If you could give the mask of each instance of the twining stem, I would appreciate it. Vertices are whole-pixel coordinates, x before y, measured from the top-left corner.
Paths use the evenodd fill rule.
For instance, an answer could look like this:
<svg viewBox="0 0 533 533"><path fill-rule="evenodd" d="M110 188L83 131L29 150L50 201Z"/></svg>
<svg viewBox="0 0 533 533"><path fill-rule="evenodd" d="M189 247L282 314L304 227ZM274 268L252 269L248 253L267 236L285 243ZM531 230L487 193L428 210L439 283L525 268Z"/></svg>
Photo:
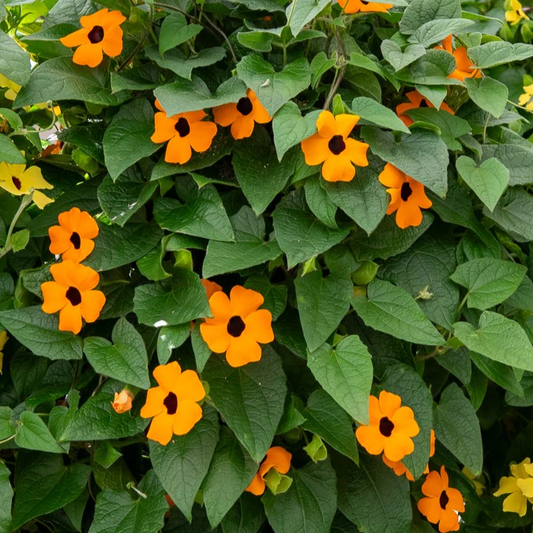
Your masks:
<svg viewBox="0 0 533 533"><path fill-rule="evenodd" d="M345 63L336 71L334 79L327 97L323 107L324 110L328 109L343 79L346 68L346 63Z"/></svg>
<svg viewBox="0 0 533 533"><path fill-rule="evenodd" d="M0 445L4 444L14 439L16 435L13 435L3 440L0 440Z"/></svg>
<svg viewBox="0 0 533 533"><path fill-rule="evenodd" d="M0 252L0 258L7 254L12 248L11 238L15 227L18 220L28 205L31 203L33 195L33 190L30 193L24 196L22 201L14 217L8 230L4 247Z"/></svg>
<svg viewBox="0 0 533 533"><path fill-rule="evenodd" d="M136 55L141 50L145 43L148 37L152 31L153 13L153 6L150 6L150 13L148 23L142 37L133 51L123 63L118 67L117 72L121 71L132 62Z"/></svg>

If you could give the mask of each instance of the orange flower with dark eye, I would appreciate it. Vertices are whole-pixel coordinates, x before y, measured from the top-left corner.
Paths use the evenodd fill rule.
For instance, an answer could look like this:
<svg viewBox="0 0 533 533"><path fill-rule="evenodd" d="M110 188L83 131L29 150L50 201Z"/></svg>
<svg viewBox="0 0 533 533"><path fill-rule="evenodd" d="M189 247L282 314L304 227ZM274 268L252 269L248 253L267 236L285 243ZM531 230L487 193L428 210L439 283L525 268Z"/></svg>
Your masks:
<svg viewBox="0 0 533 533"><path fill-rule="evenodd" d="M354 178L356 170L354 166L364 167L368 166L367 151L370 145L348 137L361 117L356 115L342 114L335 117L328 111L322 111L316 122L318 133L302 141L301 145L307 165L312 166L322 164L322 175L327 182L350 181Z"/></svg>
<svg viewBox="0 0 533 533"><path fill-rule="evenodd" d="M422 492L426 497L422 498L418 503L418 509L427 519L432 524L439 524L439 533L447 533L453 531L458 531L460 527L458 513L465 511L464 501L461 492L454 488L449 487L449 480L448 475L444 466L441 466L440 474L436 471L430 472L421 488Z"/></svg>
<svg viewBox="0 0 533 533"><path fill-rule="evenodd" d="M402 103L396 107L396 112L398 116L404 123L408 127L414 123L413 119L404 113L409 110L427 107L432 108L436 108L427 98L423 96L416 90L409 92L405 95L408 99L410 103ZM440 105L440 109L445 110L454 116L454 111L444 102Z"/></svg>
<svg viewBox="0 0 533 533"><path fill-rule="evenodd" d="M155 114L155 131L151 138L152 142L157 143L161 143L169 141L166 149L165 158L165 162L183 164L190 160L192 154L192 150L199 153L207 151L210 147L217 132L217 127L215 123L202 120L208 115L202 110L183 113L175 115L169 117L164 110L157 99L154 104L160 111Z"/></svg>
<svg viewBox="0 0 533 533"><path fill-rule="evenodd" d="M237 103L232 103L226 104L213 108L213 114L216 123L224 127L231 125L231 133L234 139L238 140L249 137L252 135L256 123L263 124L270 122L272 118L268 112L263 106L253 91L248 88L246 96L241 98Z"/></svg>
<svg viewBox="0 0 533 533"><path fill-rule="evenodd" d="M364 0L339 0L338 2L340 6L344 9L345 13L351 14L361 12L386 12L393 7L393 4L387 4L372 2Z"/></svg>
<svg viewBox="0 0 533 533"><path fill-rule="evenodd" d="M201 282L206 291L207 296L208 300L210 299L212 295L216 292L222 291L222 287L217 283L206 279L202 279Z"/></svg>
<svg viewBox="0 0 533 533"><path fill-rule="evenodd" d="M79 333L82 327L82 318L89 323L95 322L99 316L106 300L105 295L100 291L93 289L98 285L100 278L98 273L89 267L68 260L52 265L49 269L55 281L46 282L41 285L44 302L41 309L48 314L53 314L59 311L59 330L64 331L70 331L75 334Z"/></svg>
<svg viewBox="0 0 533 533"><path fill-rule="evenodd" d="M419 433L419 427L414 418L413 410L407 406L401 406L401 397L386 391L381 391L379 398L370 395L369 413L370 417L369 425L360 425L356 431L357 439L370 455L378 455L382 453L391 461L400 461L407 455L411 454L414 450L413 438Z"/></svg>
<svg viewBox="0 0 533 533"><path fill-rule="evenodd" d="M134 396L132 392L124 388L120 393L115 392L114 396L114 400L112 403L113 409L119 414L127 412L132 409L132 403L134 399Z"/></svg>
<svg viewBox="0 0 533 533"><path fill-rule="evenodd" d="M198 404L205 396L205 389L196 372L192 370L181 371L180 365L176 362L172 362L165 365L160 365L155 368L153 374L159 386L148 389L146 402L140 413L142 418L152 418L147 437L164 445L168 444L174 435L184 435L191 431L196 424L202 417L202 407Z"/></svg>
<svg viewBox="0 0 533 533"><path fill-rule="evenodd" d="M483 76L479 69L473 68L474 66L467 54L467 49L463 46L453 49L453 36L449 35L442 43L442 46L434 47L437 49L446 51L454 56L456 63L456 68L447 78L463 81L466 78L479 78Z"/></svg>
<svg viewBox="0 0 533 533"><path fill-rule="evenodd" d="M79 65L86 65L90 67L96 67L102 62L104 53L110 57L117 57L122 53L123 45L123 31L120 26L127 18L121 12L116 10L110 12L106 7L93 14L81 17L80 22L82 29L76 31L60 39L60 42L65 46L70 48L77 47L73 57L73 62Z"/></svg>
<svg viewBox="0 0 533 533"><path fill-rule="evenodd" d="M401 476L405 474L407 479L412 482L415 480L412 474L403 463L402 461L391 461L383 455L382 458L384 463L392 469L397 476ZM431 458L435 453L435 440L436 440L433 428L430 433L430 452L429 457ZM429 463L425 469L423 473L428 475L429 471Z"/></svg>
<svg viewBox="0 0 533 533"><path fill-rule="evenodd" d="M50 252L56 255L62 255L63 260L71 260L77 264L87 258L93 250L95 245L93 239L97 237L99 232L98 225L92 216L87 212L82 212L78 207L73 207L70 211L61 213L58 217L59 226L53 226L49 228L49 236L51 240L50 248Z"/></svg>
<svg viewBox="0 0 533 533"><path fill-rule="evenodd" d="M261 360L262 350L259 343L264 344L272 342L274 338L271 322L273 318L269 310L259 308L264 302L263 296L258 292L239 286L234 286L231 291L229 298L223 291L215 292L208 301L214 318L208 318L200 326L201 335L212 352L219 353L226 353L226 358L230 366L237 367Z"/></svg>
<svg viewBox="0 0 533 533"><path fill-rule="evenodd" d="M396 224L402 229L412 226L419 226L423 219L421 208L429 208L433 205L431 201L426 195L424 185L418 182L388 162L383 171L379 176L379 180L384 186L388 187L387 190L391 197L389 206L386 213L389 215L396 212Z"/></svg>
<svg viewBox="0 0 533 533"><path fill-rule="evenodd" d="M245 491L253 494L257 496L262 495L265 491L265 483L264 478L272 468L281 474L286 474L290 469L292 454L281 447L276 446L270 448L267 452L266 456L261 465L257 473L250 484Z"/></svg>

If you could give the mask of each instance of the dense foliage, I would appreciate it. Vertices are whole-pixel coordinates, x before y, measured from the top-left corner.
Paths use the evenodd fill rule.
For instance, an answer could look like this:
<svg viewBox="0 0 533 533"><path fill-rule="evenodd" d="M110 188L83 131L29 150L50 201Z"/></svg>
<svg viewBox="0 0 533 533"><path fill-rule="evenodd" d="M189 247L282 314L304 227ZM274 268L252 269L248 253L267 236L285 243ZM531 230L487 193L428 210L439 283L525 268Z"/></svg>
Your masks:
<svg viewBox="0 0 533 533"><path fill-rule="evenodd" d="M529 6L508 0L189 0L0 0L0 532L23 531L150 533L160 532L391 533L531 531L533 520L533 248L533 121L533 27Z"/></svg>

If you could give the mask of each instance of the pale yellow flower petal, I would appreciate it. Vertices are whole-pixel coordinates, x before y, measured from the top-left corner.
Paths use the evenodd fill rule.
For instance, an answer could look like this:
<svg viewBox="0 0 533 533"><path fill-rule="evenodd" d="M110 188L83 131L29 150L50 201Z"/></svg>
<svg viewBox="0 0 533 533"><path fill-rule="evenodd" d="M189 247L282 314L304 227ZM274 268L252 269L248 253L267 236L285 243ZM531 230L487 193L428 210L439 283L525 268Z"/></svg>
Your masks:
<svg viewBox="0 0 533 533"><path fill-rule="evenodd" d="M39 191L35 191L33 194L33 200L36 205L41 209L42 209L47 205L55 201L47 196Z"/></svg>

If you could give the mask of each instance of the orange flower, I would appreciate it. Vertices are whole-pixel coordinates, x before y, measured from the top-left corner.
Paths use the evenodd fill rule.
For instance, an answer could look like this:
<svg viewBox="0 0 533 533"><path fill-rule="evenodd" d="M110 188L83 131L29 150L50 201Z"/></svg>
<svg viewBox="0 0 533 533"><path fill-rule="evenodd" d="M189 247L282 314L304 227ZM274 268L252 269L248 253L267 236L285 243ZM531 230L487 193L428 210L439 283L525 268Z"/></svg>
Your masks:
<svg viewBox="0 0 533 533"><path fill-rule="evenodd" d="M213 108L213 114L216 123L224 127L231 125L231 133L234 139L238 140L249 137L252 135L256 123L263 124L270 122L272 119L270 115L257 98L256 94L248 88L246 97L242 97L237 103L229 103Z"/></svg>
<svg viewBox="0 0 533 533"><path fill-rule="evenodd" d="M123 45L123 32L120 26L127 18L119 11L115 10L109 12L106 7L93 14L81 17L80 22L82 29L76 31L60 39L61 43L67 47L78 47L75 52L73 58L73 62L79 65L86 65L90 67L96 67L103 61L103 52L110 57L117 57L122 53Z"/></svg>
<svg viewBox="0 0 533 533"><path fill-rule="evenodd" d="M393 4L385 4L367 1L365 0L339 0L338 3L343 8L345 12L349 14L361 12L386 12L393 7Z"/></svg>
<svg viewBox="0 0 533 533"><path fill-rule="evenodd" d="M262 352L259 343L263 344L273 342L274 336L271 324L272 318L270 311L258 308L265 302L263 296L258 292L239 286L234 286L231 291L229 298L223 291L215 292L208 301L214 318L208 318L200 326L201 335L211 350L216 353L226 353L226 358L230 366L238 367L261 360Z"/></svg>
<svg viewBox="0 0 533 533"><path fill-rule="evenodd" d="M391 461L400 461L407 455L411 454L414 450L414 444L412 438L419 433L419 427L414 418L414 414L411 408L401 405L401 397L383 390L378 398L371 395L369 408L370 420L369 425L362 425L357 428L356 433L357 439L370 455L378 455L382 453Z"/></svg>
<svg viewBox="0 0 533 533"><path fill-rule="evenodd" d="M410 103L404 103L397 106L396 111L397 115L404 123L408 127L414 123L414 120L408 116L404 114L408 110L421 108L425 107L436 108L428 99L423 96L416 90L415 90L405 94ZM440 109L444 110L454 115L454 111L444 102L440 105Z"/></svg>
<svg viewBox="0 0 533 533"><path fill-rule="evenodd" d="M146 402L140 413L142 418L153 418L148 432L147 437L164 445L169 443L173 435L186 435L202 417L202 407L197 403L205 397L205 389L196 372L192 370L181 371L180 365L176 362L172 362L165 365L160 365L155 368L153 374L159 386L148 389Z"/></svg>
<svg viewBox="0 0 533 533"><path fill-rule="evenodd" d="M267 452L266 456L261 465L257 473L250 484L245 491L253 494L257 496L262 495L265 491L265 483L264 479L267 473L273 468L281 474L286 474L290 469L292 454L281 447L277 446L270 448Z"/></svg>
<svg viewBox="0 0 533 533"><path fill-rule="evenodd" d="M165 157L165 162L183 164L190 160L192 153L192 149L196 152L204 152L209 149L217 132L217 126L212 122L201 120L208 115L202 110L178 114L169 117L164 110L157 99L154 104L160 112L155 113L155 131L151 138L152 142L157 143L162 143L168 141Z"/></svg>
<svg viewBox="0 0 533 533"><path fill-rule="evenodd" d="M208 300L210 299L212 295L216 292L222 291L222 287L218 284L215 282L206 279L202 279L201 282L204 287L205 288Z"/></svg>
<svg viewBox="0 0 533 533"><path fill-rule="evenodd" d="M64 143L63 141L56 141L55 143L51 144L44 149L41 154L42 159L43 158L50 156L48 155L56 154L60 154Z"/></svg>
<svg viewBox="0 0 533 533"><path fill-rule="evenodd" d="M101 291L93 290L98 284L100 278L98 273L89 267L68 260L61 263L54 264L49 269L55 281L46 282L41 285L44 301L41 309L48 314L53 314L59 311L59 330L64 331L70 331L75 334L79 333L82 327L82 318L89 323L95 322L99 316L106 300L105 296Z"/></svg>
<svg viewBox="0 0 533 533"><path fill-rule="evenodd" d="M452 41L454 36L450 35L442 42L442 46L434 47L437 49L444 50L453 55L456 61L456 69L447 78L456 79L462 81L466 78L479 78L483 76L479 69L471 68L474 66L467 54L467 50L464 46L458 47L454 51Z"/></svg>
<svg viewBox="0 0 533 533"><path fill-rule="evenodd" d="M59 226L53 226L49 228L49 236L51 240L50 248L50 252L56 255L62 254L62 260L71 260L77 264L87 258L93 250L95 245L92 239L96 238L99 232L98 225L94 219L88 212L82 212L78 207L73 207L70 211L61 213L58 217Z"/></svg>
<svg viewBox="0 0 533 533"><path fill-rule="evenodd" d="M432 206L432 202L426 195L424 186L388 162L383 171L379 176L379 180L384 186L388 187L387 190L391 197L390 203L386 213L389 215L397 211L396 218L396 224L402 229L412 226L419 226L423 220L421 208L428 208Z"/></svg>
<svg viewBox="0 0 533 533"><path fill-rule="evenodd" d="M112 403L113 409L119 414L121 414L131 410L134 397L133 393L127 389L123 389L120 393L115 392L114 396L114 400Z"/></svg>
<svg viewBox="0 0 533 533"><path fill-rule="evenodd" d="M427 519L432 524L439 524L439 533L445 533L452 531L458 531L460 527L459 522L458 512L464 512L465 508L462 495L459 490L449 487L449 479L444 466L442 466L439 474L436 470L429 473L421 489L425 497L418 502L418 509Z"/></svg>
<svg viewBox="0 0 533 533"><path fill-rule="evenodd" d="M391 461L383 455L382 458L384 463L392 469L396 475L400 477L405 474L407 479L412 482L415 480L412 474L403 463L402 461ZM429 456L433 457L435 450L435 434L433 428L430 433L430 452ZM429 471L429 463L425 469L423 473L428 475Z"/></svg>
<svg viewBox="0 0 533 533"><path fill-rule="evenodd" d="M356 115L342 114L335 117L328 111L321 111L316 123L319 132L301 142L301 146L305 156L306 164L312 166L324 163L322 167L322 174L325 180L330 182L345 181L351 181L355 175L355 165L361 167L368 167L367 151L370 145L348 137L361 117Z"/></svg>

